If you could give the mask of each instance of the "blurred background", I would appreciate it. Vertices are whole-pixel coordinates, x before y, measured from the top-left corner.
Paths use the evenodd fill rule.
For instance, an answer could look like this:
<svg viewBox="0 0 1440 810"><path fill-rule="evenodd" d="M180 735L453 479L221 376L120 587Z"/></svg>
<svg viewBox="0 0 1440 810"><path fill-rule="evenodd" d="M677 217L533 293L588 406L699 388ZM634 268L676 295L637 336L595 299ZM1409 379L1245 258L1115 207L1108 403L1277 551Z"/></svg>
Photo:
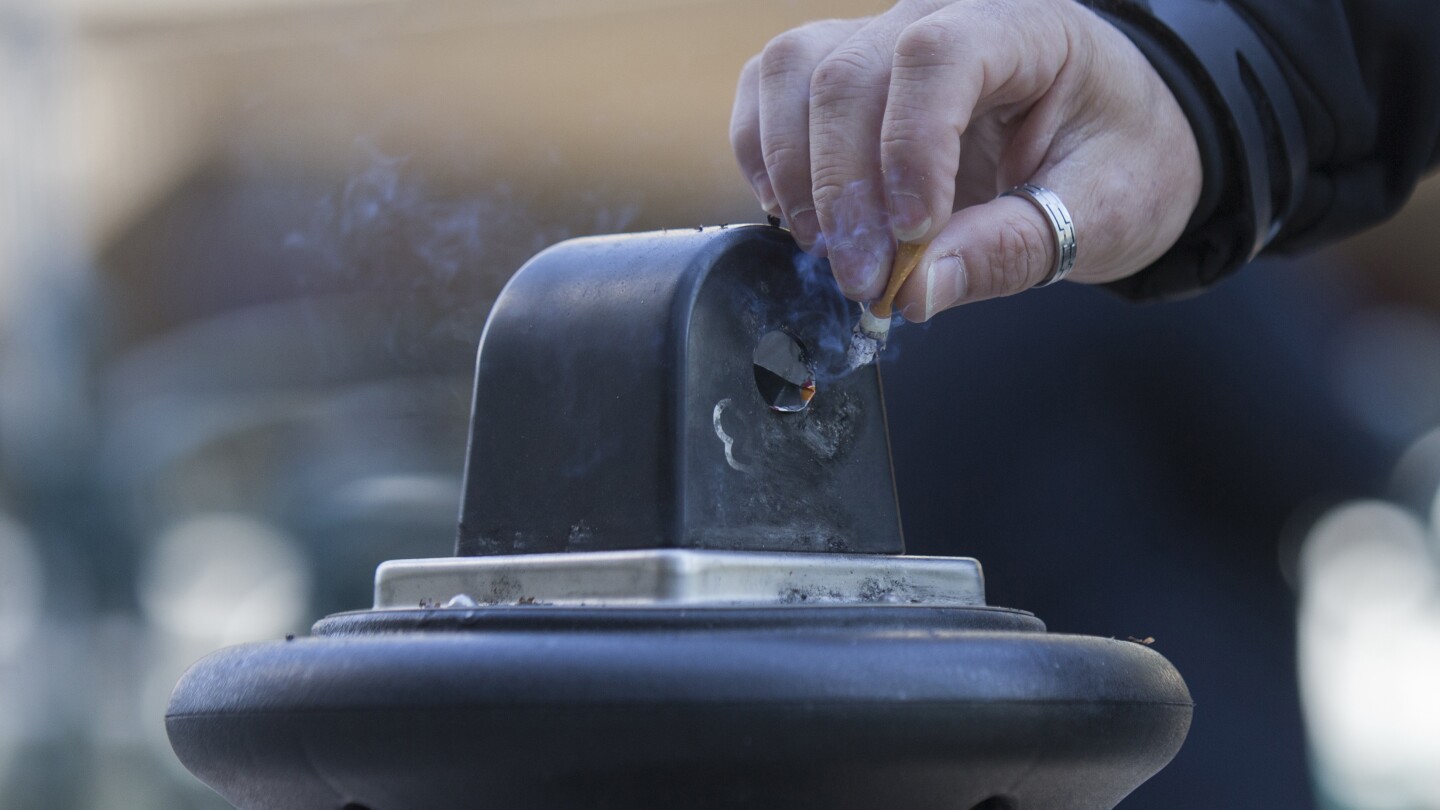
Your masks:
<svg viewBox="0 0 1440 810"><path fill-rule="evenodd" d="M760 216L730 157L726 126L738 67L773 35L813 17L871 14L885 4L843 0L0 0L0 808L223 808L173 760L161 724L167 692L187 665L216 647L303 631L322 614L369 605L373 567L383 559L451 553L475 346L493 296L525 259L550 243L581 234L751 221ZM885 368L900 491L911 551L976 555L988 568L992 602L1036 611L1057 631L1149 638L1184 672L1198 701L1193 736L1174 764L1129 800L1125 807L1440 808L1440 499L1440 276L1433 269L1440 184L1430 182L1394 222L1321 255L1252 267L1208 295L1179 304L1135 306L1073 285L981 305L899 332Z"/></svg>

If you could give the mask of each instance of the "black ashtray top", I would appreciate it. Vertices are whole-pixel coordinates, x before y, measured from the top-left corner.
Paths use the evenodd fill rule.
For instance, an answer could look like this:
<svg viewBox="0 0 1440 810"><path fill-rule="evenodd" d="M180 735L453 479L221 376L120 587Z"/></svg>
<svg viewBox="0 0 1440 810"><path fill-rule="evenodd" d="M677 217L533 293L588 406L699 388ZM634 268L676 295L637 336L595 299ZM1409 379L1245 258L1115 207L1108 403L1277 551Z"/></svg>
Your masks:
<svg viewBox="0 0 1440 810"><path fill-rule="evenodd" d="M1051 634L1029 613L985 605L982 572L973 559L904 557L877 369L845 374L826 361L848 341L850 311L817 264L776 227L748 226L572 240L543 251L518 272L494 306L481 345L456 558L381 565L372 609L326 617L309 637L222 649L196 664L177 685L165 720L172 744L184 765L239 808L365 810L416 808L944 808L948 810L1095 810L1113 807L1175 756L1190 726L1192 699L1175 668L1147 646L1103 638Z"/></svg>

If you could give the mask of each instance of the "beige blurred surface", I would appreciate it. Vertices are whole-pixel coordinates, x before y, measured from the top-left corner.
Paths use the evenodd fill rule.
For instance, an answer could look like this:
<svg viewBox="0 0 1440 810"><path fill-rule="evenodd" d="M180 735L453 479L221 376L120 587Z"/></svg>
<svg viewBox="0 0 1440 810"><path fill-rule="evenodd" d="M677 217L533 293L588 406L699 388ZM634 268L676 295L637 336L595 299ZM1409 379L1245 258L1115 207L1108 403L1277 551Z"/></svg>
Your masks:
<svg viewBox="0 0 1440 810"><path fill-rule="evenodd" d="M533 172L536 182L642 192L648 209L681 226L721 211L748 217L753 206L729 156L726 127L736 71L770 37L809 18L871 14L887 3L731 0L408 0L60 0L29 5L28 17L59 40L59 154L54 181L64 188L90 251L99 252L181 182L204 167L239 161L275 165L323 177L344 174L356 139L383 135L384 146L464 189L502 167L512 176ZM1396 295L1440 299L1440 287L1427 259L1440 244L1429 223L1440 209L1440 182L1431 181L1397 220L1342 247L1338 255L1383 279L1380 287Z"/></svg>
<svg viewBox="0 0 1440 810"><path fill-rule="evenodd" d="M234 158L292 164L297 172L341 172L353 140L383 132L386 148L437 166L458 184L480 181L496 166L547 173L563 163L570 183L647 189L647 203L671 208L677 216L714 207L713 198L743 201L747 192L729 158L727 124L736 73L744 60L775 34L816 15L854 15L877 9L876 2L803 3L697 0L557 0L550 2L312 2L143 0L68 0L75 69L73 118L82 137L75 144L89 232L98 245L113 237L168 188L204 162Z"/></svg>

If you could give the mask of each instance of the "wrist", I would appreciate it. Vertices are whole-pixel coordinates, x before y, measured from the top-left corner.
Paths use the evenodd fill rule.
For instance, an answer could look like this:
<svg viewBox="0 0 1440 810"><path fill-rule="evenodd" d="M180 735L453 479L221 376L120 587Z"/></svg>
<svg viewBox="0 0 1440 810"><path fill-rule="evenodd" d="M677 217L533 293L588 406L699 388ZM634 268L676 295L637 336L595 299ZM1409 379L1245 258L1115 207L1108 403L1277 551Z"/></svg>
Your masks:
<svg viewBox="0 0 1440 810"><path fill-rule="evenodd" d="M1304 140L1293 98L1277 61L1255 30L1234 8L1218 0L1081 0L1133 41L1170 89L1190 123L1201 154L1203 178L1200 203L1179 242L1150 268L1112 285L1112 289L1130 297L1176 297L1207 287L1255 256L1274 237L1297 201L1306 163Z"/></svg>

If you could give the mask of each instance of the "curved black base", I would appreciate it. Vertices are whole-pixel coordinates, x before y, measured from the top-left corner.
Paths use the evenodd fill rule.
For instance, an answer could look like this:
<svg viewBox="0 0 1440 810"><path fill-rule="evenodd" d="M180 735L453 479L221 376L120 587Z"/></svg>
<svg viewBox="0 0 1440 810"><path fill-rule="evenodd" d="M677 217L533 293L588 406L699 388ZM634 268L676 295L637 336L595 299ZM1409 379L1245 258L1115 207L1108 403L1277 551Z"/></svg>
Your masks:
<svg viewBox="0 0 1440 810"><path fill-rule="evenodd" d="M944 630L1045 632L1045 624L1031 612L988 606L953 607L856 605L744 607L609 607L602 609L540 605L494 607L357 611L331 615L317 622L312 629L316 636L344 636L412 632L532 631L552 633L562 631L700 632L777 631L799 632Z"/></svg>
<svg viewBox="0 0 1440 810"><path fill-rule="evenodd" d="M1192 702L1181 678L1162 656L1141 645L1097 638L1046 634L1037 619L1011 610L919 607L593 610L516 606L478 609L340 614L316 625L318 637L237 647L215 653L192 668L175 690L166 721L172 744L185 765L240 808L605 808L780 807L1074 810L1111 807L1171 759L1189 728Z"/></svg>

